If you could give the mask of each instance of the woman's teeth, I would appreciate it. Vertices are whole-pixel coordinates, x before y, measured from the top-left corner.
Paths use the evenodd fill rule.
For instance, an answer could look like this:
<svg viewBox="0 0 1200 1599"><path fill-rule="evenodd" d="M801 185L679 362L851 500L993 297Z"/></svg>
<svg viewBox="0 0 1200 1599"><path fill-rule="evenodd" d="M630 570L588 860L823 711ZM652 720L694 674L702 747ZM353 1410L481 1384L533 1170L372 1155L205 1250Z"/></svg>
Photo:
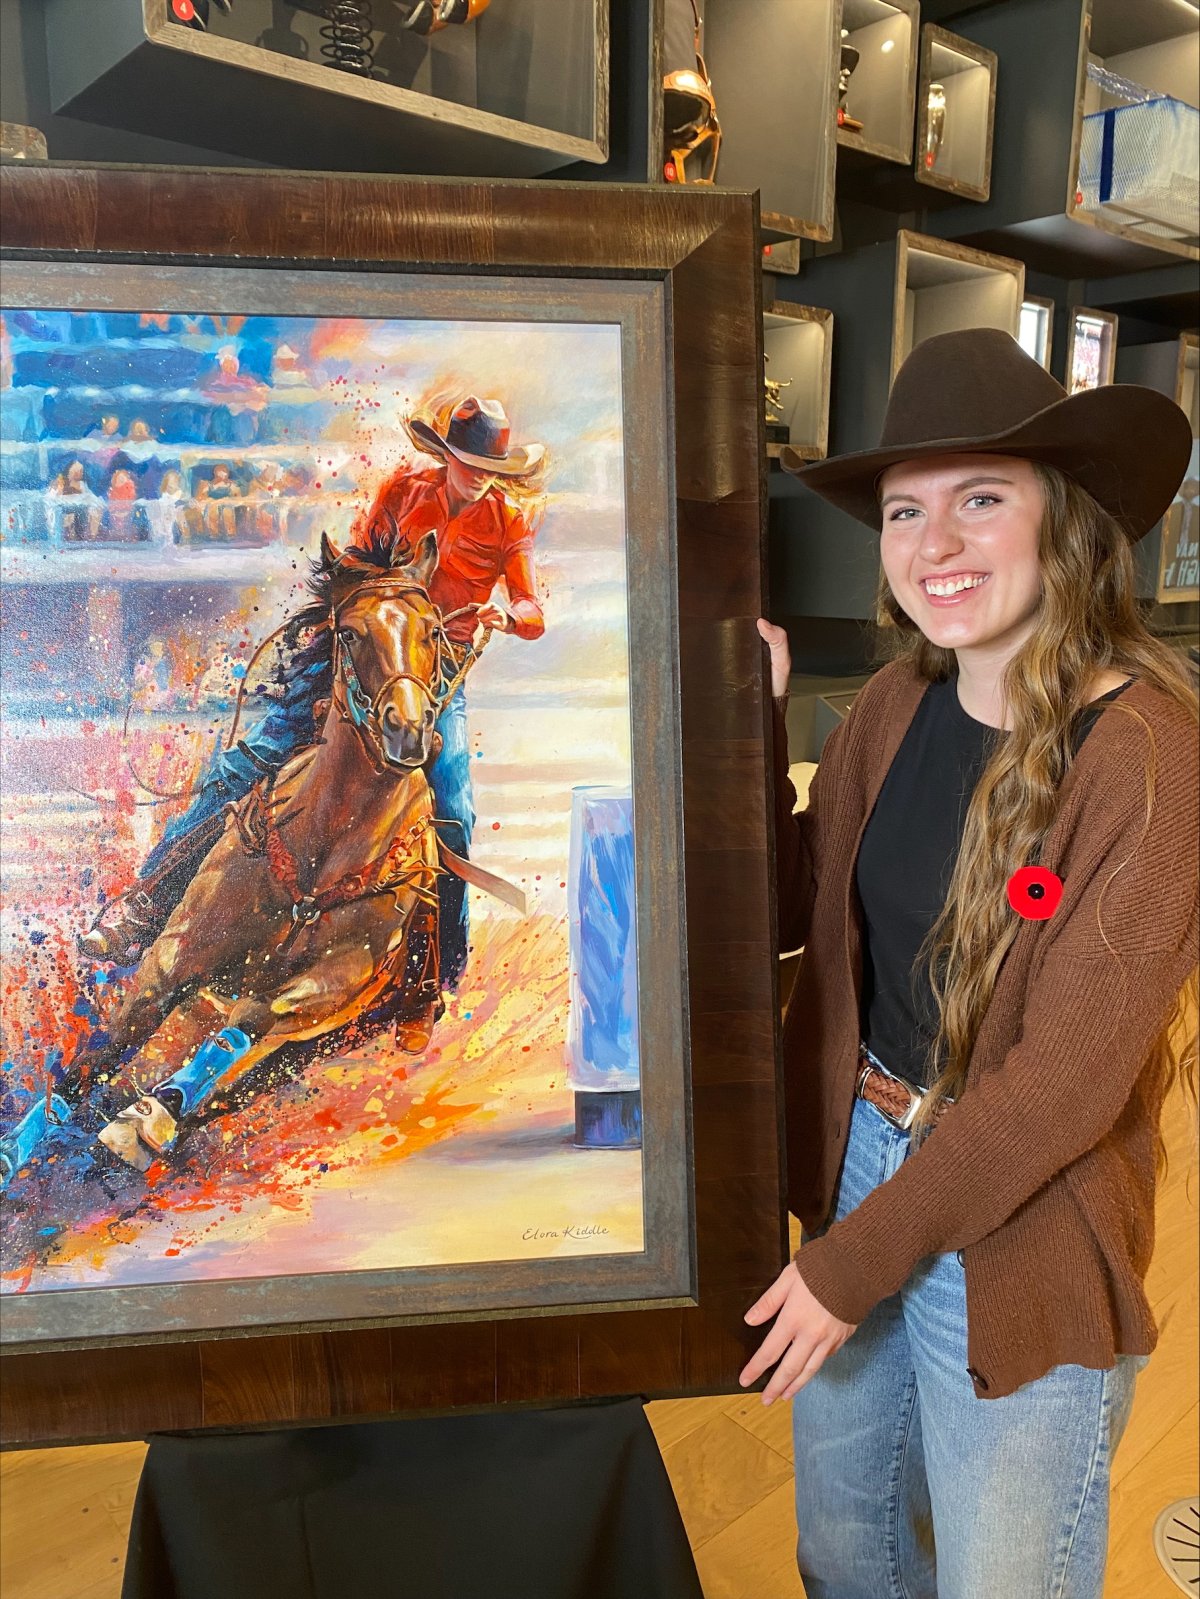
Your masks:
<svg viewBox="0 0 1200 1599"><path fill-rule="evenodd" d="M934 580L923 580L923 586L930 595L942 597L949 596L970 589L978 587L987 581L987 575L966 577L949 582L941 582Z"/></svg>

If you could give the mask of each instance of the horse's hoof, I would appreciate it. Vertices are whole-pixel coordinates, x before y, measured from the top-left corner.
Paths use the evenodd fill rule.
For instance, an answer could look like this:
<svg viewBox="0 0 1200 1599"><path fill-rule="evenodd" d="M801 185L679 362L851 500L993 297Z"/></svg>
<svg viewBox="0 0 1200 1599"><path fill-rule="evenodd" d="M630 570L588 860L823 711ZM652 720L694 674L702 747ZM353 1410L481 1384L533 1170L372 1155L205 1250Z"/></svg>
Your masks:
<svg viewBox="0 0 1200 1599"><path fill-rule="evenodd" d="M178 1122L156 1098L146 1095L122 1111L98 1133L98 1141L127 1164L144 1173L174 1140L178 1132Z"/></svg>
<svg viewBox="0 0 1200 1599"><path fill-rule="evenodd" d="M428 1047L438 1015L438 1008L435 1004L428 1007L416 1017L398 1021L395 1026L395 1037L398 1048L406 1054L419 1055Z"/></svg>

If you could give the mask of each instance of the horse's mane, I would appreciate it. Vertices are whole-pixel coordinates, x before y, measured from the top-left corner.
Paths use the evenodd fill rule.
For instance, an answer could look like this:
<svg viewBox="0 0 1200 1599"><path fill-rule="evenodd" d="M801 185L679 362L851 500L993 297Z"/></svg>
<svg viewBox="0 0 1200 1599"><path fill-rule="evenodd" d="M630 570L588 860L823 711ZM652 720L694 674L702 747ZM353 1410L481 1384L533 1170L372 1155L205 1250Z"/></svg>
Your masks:
<svg viewBox="0 0 1200 1599"><path fill-rule="evenodd" d="M335 582L350 572L361 570L362 582L393 569L398 533L394 519L389 516L387 528L375 519L366 530L362 542L349 544L339 555L327 538L322 537L319 556L309 560L310 572L305 585L311 598L308 603L288 621L288 634L293 639L305 628L320 627L328 621L332 605Z"/></svg>

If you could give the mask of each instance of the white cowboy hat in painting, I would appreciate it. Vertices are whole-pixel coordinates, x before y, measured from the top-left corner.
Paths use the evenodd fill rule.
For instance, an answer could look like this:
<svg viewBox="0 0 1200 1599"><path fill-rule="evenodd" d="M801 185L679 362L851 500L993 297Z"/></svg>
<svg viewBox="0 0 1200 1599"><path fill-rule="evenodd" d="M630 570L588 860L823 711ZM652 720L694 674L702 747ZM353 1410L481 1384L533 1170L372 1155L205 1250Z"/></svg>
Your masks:
<svg viewBox="0 0 1200 1599"><path fill-rule="evenodd" d="M498 400L467 396L455 406L443 435L427 422L414 418L407 423L409 433L420 449L443 456L449 454L470 467L502 476L523 476L535 470L544 456L544 446L538 443L514 447L510 446L510 423L503 406Z"/></svg>

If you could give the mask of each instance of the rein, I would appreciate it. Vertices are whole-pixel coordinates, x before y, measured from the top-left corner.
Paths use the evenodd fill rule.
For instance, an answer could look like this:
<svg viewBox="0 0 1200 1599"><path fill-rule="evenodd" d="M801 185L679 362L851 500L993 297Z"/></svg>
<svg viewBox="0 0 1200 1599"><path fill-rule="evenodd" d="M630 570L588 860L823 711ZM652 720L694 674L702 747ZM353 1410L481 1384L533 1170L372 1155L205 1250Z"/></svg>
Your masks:
<svg viewBox="0 0 1200 1599"><path fill-rule="evenodd" d="M298 862L279 830L270 801L264 797L263 816L263 851L273 876L293 899L291 924L285 931L277 946L284 950L301 929L316 922L324 913L338 906L384 892L412 889L417 899L431 906L437 906L436 879L439 869L422 853L422 838L433 826L432 818L424 817L393 838L383 856L348 874L318 893L305 893L300 884Z"/></svg>
<svg viewBox="0 0 1200 1599"><path fill-rule="evenodd" d="M271 874L292 900L291 922L278 944L285 950L298 933L333 908L383 892L411 889L420 901L437 906L436 878L446 868L429 859L424 846L425 835L434 828L434 818L424 817L393 838L384 853L317 893L307 893L301 885L298 861L279 830L269 785L258 785L248 807L234 812L244 847L266 856ZM340 717L352 725L377 772L395 771L384 758L380 704L396 683L412 682L427 700L436 721L482 652L493 630L486 629L479 645L468 644L459 661L440 627L433 680L408 672L393 673L370 699L359 681L350 647L341 641L340 606L331 608L329 619L332 636L333 705ZM408 579L383 579L362 585L342 604L349 605L367 586L372 593L406 598L419 595L438 614L424 587ZM468 605L440 620L447 621L476 609ZM455 870L459 859L452 856L449 869Z"/></svg>
<svg viewBox="0 0 1200 1599"><path fill-rule="evenodd" d="M333 702L340 717L354 727L377 773L390 769L384 753L379 706L387 694L400 682L412 682L429 702L435 722L481 655L493 632L486 628L478 646L469 642L455 671L447 677L447 659L455 667L455 656L442 626L439 631L434 681L428 681L410 672L397 672L388 678L371 699L362 688L350 648L341 641L339 623L340 607L333 607L329 623L333 636ZM437 612L424 587L408 579L402 581L381 579L360 586L343 604L353 603L366 587L373 594L390 594L401 599L418 594ZM467 605L441 618L442 624L476 609Z"/></svg>

